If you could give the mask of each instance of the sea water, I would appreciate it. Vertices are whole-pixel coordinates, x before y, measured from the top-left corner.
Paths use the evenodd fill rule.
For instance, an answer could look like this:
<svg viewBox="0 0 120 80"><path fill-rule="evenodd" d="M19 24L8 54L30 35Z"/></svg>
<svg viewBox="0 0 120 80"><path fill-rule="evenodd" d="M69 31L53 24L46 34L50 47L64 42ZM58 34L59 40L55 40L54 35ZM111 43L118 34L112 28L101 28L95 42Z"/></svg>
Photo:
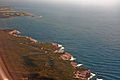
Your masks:
<svg viewBox="0 0 120 80"><path fill-rule="evenodd" d="M81 5L62 4L46 3L35 3L31 2L25 3L19 2L13 3L12 1L9 5L15 6L15 10L28 12L36 15L43 16L42 18L32 17L19 17L7 19L0 19L0 28L3 29L9 28L10 29L16 29L22 32L21 35L32 37L36 39L41 42L52 42L61 44L65 47L65 51L69 52L70 53L76 58L77 58L76 62L80 64L84 64L83 67L85 67L89 69L94 73L95 73L97 78L101 78L105 80L120 80L120 6L118 5L109 8L101 7L87 6L83 4Z"/></svg>

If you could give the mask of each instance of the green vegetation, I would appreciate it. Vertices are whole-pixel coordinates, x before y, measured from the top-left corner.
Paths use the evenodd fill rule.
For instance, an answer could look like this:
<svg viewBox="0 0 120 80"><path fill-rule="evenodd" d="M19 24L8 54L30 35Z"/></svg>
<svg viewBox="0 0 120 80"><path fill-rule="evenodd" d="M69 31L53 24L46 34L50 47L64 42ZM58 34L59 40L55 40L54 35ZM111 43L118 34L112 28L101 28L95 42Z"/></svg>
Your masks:
<svg viewBox="0 0 120 80"><path fill-rule="evenodd" d="M6 31L0 30L0 54L3 59L4 63L6 64L9 71L13 76L14 79L16 74L18 80L21 80L23 78L29 78L29 80L73 80L73 72L75 71L73 67L72 66L69 61L65 61L59 58L59 56L62 54L54 53L55 49L52 45L51 43L31 43L31 41L25 37L18 37L8 34L8 32Z"/></svg>

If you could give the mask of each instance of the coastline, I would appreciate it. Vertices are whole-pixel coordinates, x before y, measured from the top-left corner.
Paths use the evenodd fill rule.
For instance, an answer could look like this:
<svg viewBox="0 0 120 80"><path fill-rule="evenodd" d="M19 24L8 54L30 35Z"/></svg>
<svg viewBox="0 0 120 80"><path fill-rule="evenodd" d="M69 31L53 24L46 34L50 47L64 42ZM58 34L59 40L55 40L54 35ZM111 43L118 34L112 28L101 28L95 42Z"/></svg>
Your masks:
<svg viewBox="0 0 120 80"><path fill-rule="evenodd" d="M75 70L73 74L74 79L90 80L95 76L97 76L88 69L83 68L85 67L80 67L84 64L78 64L73 61L77 59L75 58L69 53L64 51L65 47L64 49L63 45L55 43L51 43L55 49L54 53L56 54L60 54L60 57L59 58L65 61L69 61L72 66L72 68L73 66ZM33 43L41 43L36 40L30 37L17 35L21 33L20 31L16 30L8 30L10 29L6 30L9 34L14 36L17 37L25 37L25 38L30 40L32 44Z"/></svg>
<svg viewBox="0 0 120 80"><path fill-rule="evenodd" d="M19 16L28 16L33 17L42 18L42 16L35 15L30 13L17 11L12 11L10 7L6 6L2 6L4 7L0 6L0 18L13 18Z"/></svg>

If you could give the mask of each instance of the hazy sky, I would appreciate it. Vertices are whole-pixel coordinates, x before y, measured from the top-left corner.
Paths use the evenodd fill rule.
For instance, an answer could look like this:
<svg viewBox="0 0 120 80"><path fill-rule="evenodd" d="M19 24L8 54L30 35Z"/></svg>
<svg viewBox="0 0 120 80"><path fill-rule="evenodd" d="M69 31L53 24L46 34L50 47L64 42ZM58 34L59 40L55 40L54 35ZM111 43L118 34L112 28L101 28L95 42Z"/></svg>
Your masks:
<svg viewBox="0 0 120 80"><path fill-rule="evenodd" d="M44 2L55 3L70 4L81 4L86 5L99 6L111 6L120 5L120 0L33 0L36 2L42 2L40 1ZM25 0L28 1L34 1L32 0Z"/></svg>
<svg viewBox="0 0 120 80"><path fill-rule="evenodd" d="M20 1L31 2L35 2L39 3L40 2L53 3L57 3L70 4L78 4L91 5L104 6L111 6L120 4L120 0L0 0L1 1L11 1L9 2L16 1Z"/></svg>
<svg viewBox="0 0 120 80"><path fill-rule="evenodd" d="M78 4L82 4L80 3L84 4L97 5L114 5L119 3L120 1L120 0L25 0L28 1L34 1L38 2L43 1L44 2L48 2L57 3L55 2L62 3L69 3Z"/></svg>

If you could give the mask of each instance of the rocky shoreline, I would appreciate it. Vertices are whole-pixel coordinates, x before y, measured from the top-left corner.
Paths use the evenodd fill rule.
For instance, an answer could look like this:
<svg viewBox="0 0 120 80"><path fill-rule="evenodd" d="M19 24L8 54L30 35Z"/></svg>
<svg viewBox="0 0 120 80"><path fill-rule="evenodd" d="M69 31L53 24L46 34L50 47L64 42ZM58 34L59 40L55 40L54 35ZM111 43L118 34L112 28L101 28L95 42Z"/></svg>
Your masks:
<svg viewBox="0 0 120 80"><path fill-rule="evenodd" d="M82 64L78 64L73 61L77 59L75 58L69 53L64 51L64 47L62 45L55 43L50 43L54 46L55 50L54 53L56 54L60 54L60 57L59 58L66 61L69 61L72 66L73 66L75 70L73 74L74 79L90 80L91 79L96 75L94 74L88 69L86 69L82 67L81 68ZM20 34L20 31L16 30L11 30L7 29L9 30L4 30L10 33L8 34L18 37L24 37L17 34ZM38 41L30 37L25 37L31 41L31 43L37 43Z"/></svg>
<svg viewBox="0 0 120 80"><path fill-rule="evenodd" d="M56 49L55 53L62 54L60 57L63 61L64 60L70 61L70 64L75 68L74 77L76 79L89 80L91 79L96 75L92 73L91 72L89 69L86 69L82 67L81 68L82 64L78 64L73 61L77 59L75 58L69 53L64 51L64 47L61 45L56 43L52 43L52 44Z"/></svg>

